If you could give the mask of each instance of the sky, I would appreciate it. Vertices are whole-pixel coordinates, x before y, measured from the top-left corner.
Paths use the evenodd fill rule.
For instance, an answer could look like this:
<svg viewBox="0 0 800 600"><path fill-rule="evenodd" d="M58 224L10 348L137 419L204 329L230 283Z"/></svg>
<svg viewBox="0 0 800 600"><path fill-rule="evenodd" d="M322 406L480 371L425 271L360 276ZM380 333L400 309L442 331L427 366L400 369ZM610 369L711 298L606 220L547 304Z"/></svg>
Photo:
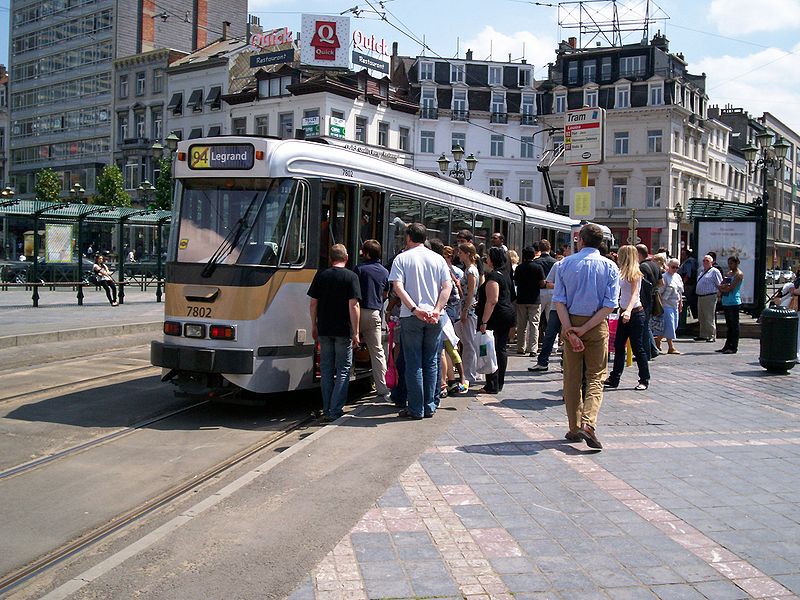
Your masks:
<svg viewBox="0 0 800 600"><path fill-rule="evenodd" d="M427 46L425 55L462 59L466 50L471 48L475 59L514 60L524 58L534 66L537 80L546 77L546 64L554 61L557 41L578 35L576 30L558 25L576 22L580 6L578 2L555 4L530 0L382 0L250 0L249 11L259 17L265 29L287 27L296 33L300 30L301 14L350 14L351 28L386 40L388 46L397 41L401 55L423 54L423 41ZM660 19L650 25L649 38L659 29L668 36L671 53L683 52L691 74L706 73L709 105L741 107L754 117L768 111L800 134L800 96L796 92L796 78L800 71L800 0L662 0L649 3L649 14ZM648 7L647 0L617 0L619 20L640 21ZM9 0L0 0L0 63L7 64L8 54ZM598 0L582 4L596 19L604 17L612 3ZM641 41L643 32L623 33L623 44ZM598 41L584 36L584 45L593 45Z"/></svg>

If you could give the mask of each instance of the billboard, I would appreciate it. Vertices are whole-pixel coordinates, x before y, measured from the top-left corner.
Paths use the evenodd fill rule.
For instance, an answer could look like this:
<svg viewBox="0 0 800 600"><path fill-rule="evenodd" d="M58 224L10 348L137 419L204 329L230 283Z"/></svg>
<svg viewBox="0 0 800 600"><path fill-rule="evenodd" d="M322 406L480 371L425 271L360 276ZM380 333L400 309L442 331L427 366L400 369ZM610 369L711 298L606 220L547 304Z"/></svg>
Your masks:
<svg viewBox="0 0 800 600"><path fill-rule="evenodd" d="M45 260L49 263L72 263L73 226L64 224L51 224L49 223L45 225Z"/></svg>
<svg viewBox="0 0 800 600"><path fill-rule="evenodd" d="M723 269L723 273L727 272L727 259L731 256L738 256L744 277L740 293L743 304L754 304L756 291L756 271L757 219L721 220L702 219L697 221L697 255L698 261L705 255L713 251L716 255L718 264Z"/></svg>
<svg viewBox="0 0 800 600"><path fill-rule="evenodd" d="M350 63L349 49L350 41L350 17L303 14L301 32L301 63L306 66L319 67L331 67L349 69Z"/></svg>

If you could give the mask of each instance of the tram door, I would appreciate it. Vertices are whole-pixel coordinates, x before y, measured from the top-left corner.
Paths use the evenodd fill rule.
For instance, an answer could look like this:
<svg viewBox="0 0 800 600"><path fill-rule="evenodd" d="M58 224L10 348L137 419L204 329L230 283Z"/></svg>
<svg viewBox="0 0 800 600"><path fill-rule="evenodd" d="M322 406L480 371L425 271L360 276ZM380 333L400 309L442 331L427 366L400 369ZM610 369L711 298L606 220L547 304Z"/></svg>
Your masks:
<svg viewBox="0 0 800 600"><path fill-rule="evenodd" d="M385 192L372 188L360 187L360 193L359 213L360 215L357 234L358 238L359 250L364 241L370 239L374 239L380 242L382 247L385 245L382 237L384 220L384 210Z"/></svg>
<svg viewBox="0 0 800 600"><path fill-rule="evenodd" d="M354 217L357 213L357 186L336 182L322 182L321 186L320 219L320 245L319 268L326 268L329 264L329 250L335 244L345 244L349 256L348 267L352 267L357 261L359 246Z"/></svg>

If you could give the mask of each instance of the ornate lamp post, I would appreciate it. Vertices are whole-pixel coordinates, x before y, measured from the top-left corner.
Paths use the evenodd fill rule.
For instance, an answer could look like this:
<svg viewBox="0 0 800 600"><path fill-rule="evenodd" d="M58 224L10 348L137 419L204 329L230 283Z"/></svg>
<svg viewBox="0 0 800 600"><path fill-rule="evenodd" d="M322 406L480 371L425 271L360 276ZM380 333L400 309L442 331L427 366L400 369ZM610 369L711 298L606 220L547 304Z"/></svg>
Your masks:
<svg viewBox="0 0 800 600"><path fill-rule="evenodd" d="M759 250L756 263L756 281L755 316L759 316L765 307L767 294L766 285L767 248L769 210L769 201L768 182L770 169L778 177L782 177L783 162L790 146L780 135L773 144L773 134L768 128L755 136L758 146L754 146L751 141L742 150L745 159L748 163L748 173L752 172L757 173L761 168L762 186L762 194L754 200L760 219L760 239Z"/></svg>
<svg viewBox="0 0 800 600"><path fill-rule="evenodd" d="M446 174L456 179L460 185L465 185L465 182L471 180L472 176L477 165L478 161L472 153L464 160L464 149L459 145L452 148L453 165L450 169L450 161L443 152L437 161L441 173ZM466 171L462 168L461 164L462 158L466 166Z"/></svg>
<svg viewBox="0 0 800 600"><path fill-rule="evenodd" d="M675 206L673 209L673 211L677 225L677 241L674 256L679 257L681 248L681 234L683 219L685 211L680 202L676 202Z"/></svg>
<svg viewBox="0 0 800 600"><path fill-rule="evenodd" d="M16 258L16 256L13 256L8 245L8 217L4 212L3 217L3 249L7 259ZM12 200L15 194L14 189L9 186L7 186L0 191L0 202Z"/></svg>
<svg viewBox="0 0 800 600"><path fill-rule="evenodd" d="M156 189L149 180L144 180L137 188L137 190L144 201L143 203L146 207L148 203L150 196Z"/></svg>
<svg viewBox="0 0 800 600"><path fill-rule="evenodd" d="M81 202L82 197L85 193L85 190L77 181L70 190L70 197L76 202Z"/></svg>

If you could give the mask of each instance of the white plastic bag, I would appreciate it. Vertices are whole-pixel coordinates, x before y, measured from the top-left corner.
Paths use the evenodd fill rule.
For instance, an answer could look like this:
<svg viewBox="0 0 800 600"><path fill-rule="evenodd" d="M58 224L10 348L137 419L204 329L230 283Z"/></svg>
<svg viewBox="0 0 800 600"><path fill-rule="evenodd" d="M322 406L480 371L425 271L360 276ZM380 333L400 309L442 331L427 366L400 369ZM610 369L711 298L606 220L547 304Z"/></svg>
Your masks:
<svg viewBox="0 0 800 600"><path fill-rule="evenodd" d="M498 367L496 355L494 335L490 330L483 333L478 333L478 345L477 368L477 372L481 374L490 374L496 372Z"/></svg>
<svg viewBox="0 0 800 600"><path fill-rule="evenodd" d="M449 318L445 315L443 327L443 332L444 338L450 342L454 348L458 346L459 340L456 333L453 325Z"/></svg>

